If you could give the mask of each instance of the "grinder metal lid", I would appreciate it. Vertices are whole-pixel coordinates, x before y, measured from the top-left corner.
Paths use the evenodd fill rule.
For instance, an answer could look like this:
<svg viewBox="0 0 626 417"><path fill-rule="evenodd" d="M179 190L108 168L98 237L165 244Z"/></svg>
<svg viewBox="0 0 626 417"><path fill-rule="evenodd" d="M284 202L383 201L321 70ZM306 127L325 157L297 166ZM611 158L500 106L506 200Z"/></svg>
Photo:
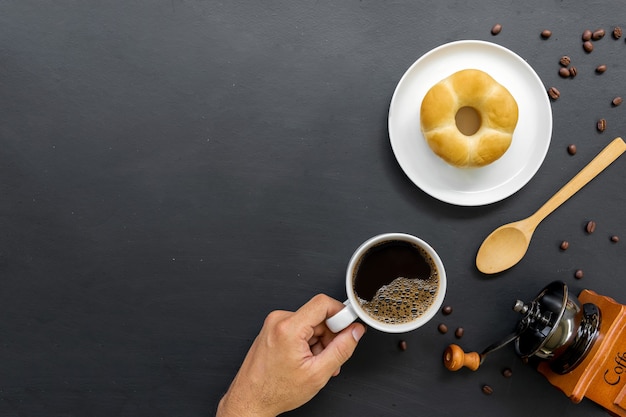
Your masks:
<svg viewBox="0 0 626 417"><path fill-rule="evenodd" d="M518 354L523 358L534 356L544 359L551 360L551 368L558 373L565 373L572 369L583 360L597 336L600 320L600 312L594 304L586 304L581 308L576 297L570 294L566 284L560 281L555 281L544 288L531 303L526 304L518 300L513 309L524 315L518 326L518 336L515 340L515 348Z"/></svg>

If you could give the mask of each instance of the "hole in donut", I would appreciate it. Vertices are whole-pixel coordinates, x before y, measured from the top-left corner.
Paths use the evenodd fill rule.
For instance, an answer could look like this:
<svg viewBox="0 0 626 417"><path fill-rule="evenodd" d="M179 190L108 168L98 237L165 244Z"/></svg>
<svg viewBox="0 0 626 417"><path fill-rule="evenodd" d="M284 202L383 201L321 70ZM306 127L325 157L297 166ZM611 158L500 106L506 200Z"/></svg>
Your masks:
<svg viewBox="0 0 626 417"><path fill-rule="evenodd" d="M459 109L456 114L455 117L456 126L461 133L466 136L470 136L476 133L479 129L481 125L481 118L479 112L475 108L468 106L464 106Z"/></svg>

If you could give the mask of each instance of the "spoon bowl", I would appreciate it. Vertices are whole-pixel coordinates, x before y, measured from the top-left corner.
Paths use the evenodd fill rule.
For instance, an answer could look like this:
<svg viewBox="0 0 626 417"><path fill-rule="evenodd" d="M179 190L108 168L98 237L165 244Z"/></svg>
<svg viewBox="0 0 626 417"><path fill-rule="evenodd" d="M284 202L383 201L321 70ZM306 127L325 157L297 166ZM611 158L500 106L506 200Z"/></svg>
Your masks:
<svg viewBox="0 0 626 417"><path fill-rule="evenodd" d="M485 240L480 247L476 260L477 267L482 273L493 274L505 270L519 262L527 252L534 229L529 231L523 221L519 221L501 226L492 232ZM489 256L494 253L499 253L499 256ZM505 251L501 251L500 248L509 248Z"/></svg>
<svg viewBox="0 0 626 417"><path fill-rule="evenodd" d="M494 274L508 269L518 263L523 257L527 251L533 234L540 222L618 158L626 149L626 144L619 136L608 145L586 166L532 215L526 219L504 225L493 231L483 242L479 249L476 259L476 267L485 274Z"/></svg>

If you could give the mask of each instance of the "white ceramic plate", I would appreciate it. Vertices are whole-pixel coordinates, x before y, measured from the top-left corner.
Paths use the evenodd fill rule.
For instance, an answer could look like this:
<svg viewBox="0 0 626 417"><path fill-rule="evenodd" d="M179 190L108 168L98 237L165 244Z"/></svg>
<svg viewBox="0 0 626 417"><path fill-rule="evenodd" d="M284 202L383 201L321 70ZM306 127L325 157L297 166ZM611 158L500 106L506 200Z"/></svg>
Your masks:
<svg viewBox="0 0 626 417"><path fill-rule="evenodd" d="M541 80L529 64L516 54L501 46L483 41L465 40L445 44L434 49L419 58L406 72L398 83L390 105L388 125L391 144L398 163L409 178L425 192L442 201L463 206L485 205L505 199L523 187L535 174L543 162L550 144L552 129L551 105L545 88ZM434 84L460 70L469 68L479 69L489 74L512 93L518 104L519 116L511 146L501 158L486 167L476 168L456 168L448 164L434 154L424 139L420 126L420 107L424 96Z"/></svg>

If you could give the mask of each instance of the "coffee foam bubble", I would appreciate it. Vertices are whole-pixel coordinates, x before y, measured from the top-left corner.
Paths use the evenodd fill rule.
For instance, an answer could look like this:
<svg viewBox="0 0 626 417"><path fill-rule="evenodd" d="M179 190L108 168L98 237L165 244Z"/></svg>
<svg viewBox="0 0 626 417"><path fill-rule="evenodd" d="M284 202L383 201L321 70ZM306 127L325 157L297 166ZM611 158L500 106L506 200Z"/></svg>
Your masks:
<svg viewBox="0 0 626 417"><path fill-rule="evenodd" d="M436 269L433 264L431 276L427 279L414 279L399 277L394 280L389 284L381 287L371 301L364 300L359 297L359 302L362 308L372 317L378 321L388 324L398 324L410 322L422 316L433 304L439 290L439 281Z"/></svg>

